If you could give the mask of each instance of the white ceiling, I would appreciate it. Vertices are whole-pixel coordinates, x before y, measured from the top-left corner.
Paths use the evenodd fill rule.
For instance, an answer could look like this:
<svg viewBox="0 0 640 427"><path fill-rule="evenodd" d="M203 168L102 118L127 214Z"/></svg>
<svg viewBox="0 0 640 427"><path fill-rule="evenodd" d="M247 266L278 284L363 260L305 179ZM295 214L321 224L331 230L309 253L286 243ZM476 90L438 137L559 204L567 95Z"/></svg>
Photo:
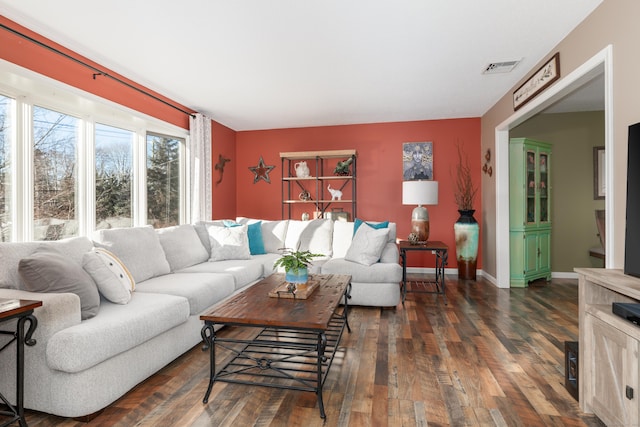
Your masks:
<svg viewBox="0 0 640 427"><path fill-rule="evenodd" d="M245 130L482 116L545 56L603 0L269 0L194 0L187 2L172 0L106 0L102 2L82 0L0 0L1 14L105 66L235 130ZM523 60L510 74L482 75L482 71L491 62Z"/></svg>

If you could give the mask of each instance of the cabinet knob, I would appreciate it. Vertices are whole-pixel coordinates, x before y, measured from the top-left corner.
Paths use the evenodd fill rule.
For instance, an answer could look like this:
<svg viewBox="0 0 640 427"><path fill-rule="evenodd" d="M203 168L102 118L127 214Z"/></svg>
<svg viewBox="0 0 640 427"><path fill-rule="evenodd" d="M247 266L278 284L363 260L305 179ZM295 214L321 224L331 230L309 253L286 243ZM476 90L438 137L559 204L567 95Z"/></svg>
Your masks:
<svg viewBox="0 0 640 427"><path fill-rule="evenodd" d="M626 394L627 399L632 400L634 396L634 390L632 387L628 386L626 386L625 394Z"/></svg>

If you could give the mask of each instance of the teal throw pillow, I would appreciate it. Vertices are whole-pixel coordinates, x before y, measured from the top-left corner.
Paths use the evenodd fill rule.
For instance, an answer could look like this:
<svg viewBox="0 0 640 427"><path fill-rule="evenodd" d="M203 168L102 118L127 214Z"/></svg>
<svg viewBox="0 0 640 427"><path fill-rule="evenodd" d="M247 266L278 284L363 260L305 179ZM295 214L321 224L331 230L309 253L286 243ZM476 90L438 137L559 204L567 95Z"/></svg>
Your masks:
<svg viewBox="0 0 640 427"><path fill-rule="evenodd" d="M388 228L389 224L389 221L380 222L378 223L374 223L366 222L360 219L356 218L354 222L354 226L353 235L355 235L359 227L364 223L375 229L383 229Z"/></svg>
<svg viewBox="0 0 640 427"><path fill-rule="evenodd" d="M248 233L249 247L251 255L266 254L262 233L261 225L261 221L259 221L248 225Z"/></svg>

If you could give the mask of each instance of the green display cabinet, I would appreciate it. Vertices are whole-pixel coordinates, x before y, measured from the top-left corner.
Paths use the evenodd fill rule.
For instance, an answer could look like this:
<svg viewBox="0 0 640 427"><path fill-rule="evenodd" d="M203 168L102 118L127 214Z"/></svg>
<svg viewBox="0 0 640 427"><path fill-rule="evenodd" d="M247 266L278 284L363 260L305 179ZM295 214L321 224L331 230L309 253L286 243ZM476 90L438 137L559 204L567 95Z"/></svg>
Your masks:
<svg viewBox="0 0 640 427"><path fill-rule="evenodd" d="M526 287L532 281L540 279L551 280L551 156L552 152L550 144L523 138L515 138L510 140L509 176L510 183L510 282L512 287Z"/></svg>

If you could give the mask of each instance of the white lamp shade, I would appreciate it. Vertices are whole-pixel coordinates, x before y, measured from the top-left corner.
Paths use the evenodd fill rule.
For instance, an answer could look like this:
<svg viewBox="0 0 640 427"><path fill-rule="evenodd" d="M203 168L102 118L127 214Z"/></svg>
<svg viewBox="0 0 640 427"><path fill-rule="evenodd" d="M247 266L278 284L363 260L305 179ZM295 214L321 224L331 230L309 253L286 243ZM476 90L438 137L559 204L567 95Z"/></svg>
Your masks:
<svg viewBox="0 0 640 427"><path fill-rule="evenodd" d="M402 203L405 205L437 205L438 201L438 181L417 180L419 181L403 181L403 198Z"/></svg>

